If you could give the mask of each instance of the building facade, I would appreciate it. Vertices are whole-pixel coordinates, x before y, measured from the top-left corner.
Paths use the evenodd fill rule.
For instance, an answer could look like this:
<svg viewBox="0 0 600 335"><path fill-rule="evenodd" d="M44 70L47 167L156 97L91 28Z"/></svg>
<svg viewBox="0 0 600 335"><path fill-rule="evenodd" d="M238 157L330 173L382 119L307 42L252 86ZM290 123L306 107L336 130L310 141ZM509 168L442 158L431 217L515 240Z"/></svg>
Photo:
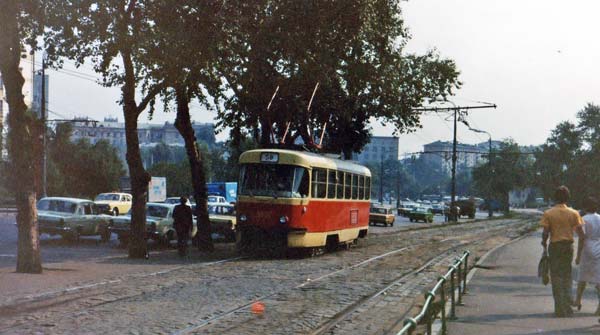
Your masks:
<svg viewBox="0 0 600 335"><path fill-rule="evenodd" d="M378 162L388 160L398 160L399 150L399 137L381 136L373 136L370 143L366 145L361 153L353 155L353 159L358 161L363 164L370 162Z"/></svg>
<svg viewBox="0 0 600 335"><path fill-rule="evenodd" d="M449 141L436 141L423 146L423 156L427 163L433 165L441 167L442 171L447 173L451 173L452 161L453 143ZM457 143L457 170L468 168L469 169L474 167L477 165L487 161L487 155L489 151L489 142L485 141L477 144L471 144ZM492 141L492 150L497 150L502 142L498 141Z"/></svg>
<svg viewBox="0 0 600 335"><path fill-rule="evenodd" d="M103 122L91 120L86 118L77 118L72 121L73 131L71 141L86 140L93 144L101 140L106 141L118 150L120 156L124 160L126 151L125 125L116 118L106 117ZM138 139L141 147L152 146L161 143L177 146L184 146L184 141L177 130L172 123L167 122L163 124L146 124L142 123L138 124ZM215 144L215 139L214 124L210 123L193 123L192 126L196 134L197 139L204 141L211 147Z"/></svg>

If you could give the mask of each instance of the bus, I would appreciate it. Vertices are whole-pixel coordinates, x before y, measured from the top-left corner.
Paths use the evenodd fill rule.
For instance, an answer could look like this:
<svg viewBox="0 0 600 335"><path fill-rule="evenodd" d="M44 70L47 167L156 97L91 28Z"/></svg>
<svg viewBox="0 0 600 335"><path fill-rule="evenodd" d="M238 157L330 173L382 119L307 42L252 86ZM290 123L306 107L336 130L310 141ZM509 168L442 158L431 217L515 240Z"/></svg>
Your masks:
<svg viewBox="0 0 600 335"><path fill-rule="evenodd" d="M325 250L349 245L366 236L368 232L371 186L371 174L369 169L361 165L315 153L283 149L259 149L245 152L239 157L240 173L238 185L237 220L236 241L241 252L261 248L277 248L281 250L299 249L309 250L313 254L318 254Z"/></svg>

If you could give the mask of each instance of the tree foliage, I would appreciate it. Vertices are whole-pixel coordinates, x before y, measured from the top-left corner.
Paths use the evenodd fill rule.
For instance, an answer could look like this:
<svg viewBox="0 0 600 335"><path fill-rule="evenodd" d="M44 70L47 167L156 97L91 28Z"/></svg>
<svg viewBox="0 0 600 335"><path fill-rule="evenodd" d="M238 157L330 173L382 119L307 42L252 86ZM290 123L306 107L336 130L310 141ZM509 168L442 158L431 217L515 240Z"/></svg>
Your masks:
<svg viewBox="0 0 600 335"><path fill-rule="evenodd" d="M493 151L491 155L491 168L487 163L479 165L472 172L475 189L483 195L500 200L506 212L509 208L509 194L512 190L525 187L530 186L533 158L522 153L518 144L510 139L501 143L497 151Z"/></svg>
<svg viewBox="0 0 600 335"><path fill-rule="evenodd" d="M282 139L290 121L290 129L285 140L290 143L300 136L305 143L311 143L317 134L312 130L326 128L326 150L343 152L348 159L352 151L360 151L368 141L370 134L369 122L373 119L393 124L398 132L405 132L420 126L420 115L411 110L423 103L424 99L451 94L452 90L460 85L454 62L442 58L434 51L421 55L404 54L403 50L409 36L401 16L400 1L368 0L310 2L290 0L262 0L247 2L224 2L225 11L228 15L228 24L224 27L229 38L220 50L222 54L219 69L232 93L225 102L225 108L219 112L219 126L232 128L232 136L235 142L243 129L248 129L256 141L264 145L271 143L273 138ZM307 106L317 82L319 86L310 113ZM279 90L270 110L265 111L278 85Z"/></svg>
<svg viewBox="0 0 600 335"><path fill-rule="evenodd" d="M550 200L553 193L557 186L566 185L571 189L572 200L575 206L581 206L585 198L589 196L599 196L598 189L600 189L600 168L597 163L600 155L600 106L590 103L577 113L576 123L565 121L557 125L547 140L536 153L536 162L534 167L535 185L539 187L546 199Z"/></svg>
<svg viewBox="0 0 600 335"><path fill-rule="evenodd" d="M98 193L115 191L119 189L119 178L124 175L124 168L115 148L107 142L102 140L92 144L85 140L81 140L75 143L70 140L72 129L71 124L59 124L51 135L48 142L48 195L53 196L70 196L88 198L94 198Z"/></svg>

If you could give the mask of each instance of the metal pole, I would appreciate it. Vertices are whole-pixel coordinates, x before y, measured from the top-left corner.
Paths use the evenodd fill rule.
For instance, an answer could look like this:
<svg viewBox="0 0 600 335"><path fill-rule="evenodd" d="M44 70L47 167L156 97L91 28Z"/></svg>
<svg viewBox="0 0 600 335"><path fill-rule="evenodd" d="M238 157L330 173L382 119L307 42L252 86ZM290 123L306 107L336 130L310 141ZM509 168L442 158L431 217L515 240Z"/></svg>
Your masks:
<svg viewBox="0 0 600 335"><path fill-rule="evenodd" d="M463 274L462 266L462 262L459 261L458 264L457 280L458 298L457 305L462 306L462 293L463 295L462 282L463 277L462 272Z"/></svg>
<svg viewBox="0 0 600 335"><path fill-rule="evenodd" d="M45 72L46 66L45 57L46 56L42 55L42 64L41 81L42 79L41 88L42 92L41 99L40 114L42 122L42 150L43 154L42 161L42 197L46 197L47 193L47 135L46 118L47 120L46 111L46 89Z"/></svg>
<svg viewBox="0 0 600 335"><path fill-rule="evenodd" d="M451 303L451 307L449 319L451 320L455 320L457 319L455 311L456 302L455 293L455 274L456 270L455 266L450 266L451 271L450 280L450 285Z"/></svg>
<svg viewBox="0 0 600 335"><path fill-rule="evenodd" d="M380 167L380 174L379 178L380 183L379 192L379 203L383 205L383 184L384 174L383 157L383 153L381 154Z"/></svg>
<svg viewBox="0 0 600 335"><path fill-rule="evenodd" d="M441 277L440 280L442 280L441 291L441 321L442 325L441 332L442 335L446 335L447 334L446 315L445 307L447 300L446 302L445 281L446 281L444 277Z"/></svg>
<svg viewBox="0 0 600 335"><path fill-rule="evenodd" d="M397 166L396 173L396 184L397 182L396 189L396 208L399 208L400 206L400 162L398 159L396 162L396 168Z"/></svg>
<svg viewBox="0 0 600 335"><path fill-rule="evenodd" d="M467 290L467 281L468 267L468 263L469 253L465 251L465 255L464 260L465 258L464 264L463 283L463 295L466 294Z"/></svg>
<svg viewBox="0 0 600 335"><path fill-rule="evenodd" d="M457 220L458 213L455 213L456 187L456 174L457 152L457 118L458 110L454 108L454 118L453 123L454 121L453 144L452 164L451 179L451 196L450 221L456 222Z"/></svg>
<svg viewBox="0 0 600 335"><path fill-rule="evenodd" d="M491 136L490 134L489 141L488 162L489 166L488 167L490 175L489 183L488 196L488 217L493 217L492 200L492 176L493 172L492 167L493 167L492 158L492 141Z"/></svg>

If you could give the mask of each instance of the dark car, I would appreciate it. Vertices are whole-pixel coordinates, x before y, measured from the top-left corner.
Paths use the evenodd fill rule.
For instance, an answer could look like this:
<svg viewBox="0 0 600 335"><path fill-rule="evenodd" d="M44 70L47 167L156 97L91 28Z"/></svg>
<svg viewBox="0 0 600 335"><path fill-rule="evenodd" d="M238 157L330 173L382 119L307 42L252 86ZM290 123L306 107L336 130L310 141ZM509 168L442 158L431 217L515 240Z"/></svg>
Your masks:
<svg viewBox="0 0 600 335"><path fill-rule="evenodd" d="M460 207L459 213L459 217L466 216L470 218L471 219L475 218L476 209L474 200L457 200L459 201L455 201L455 205L459 207Z"/></svg>
<svg viewBox="0 0 600 335"><path fill-rule="evenodd" d="M408 214L409 220L412 222L416 222L420 221L432 223L433 221L433 216L434 216L432 212L429 208L423 207L420 207L416 208Z"/></svg>

